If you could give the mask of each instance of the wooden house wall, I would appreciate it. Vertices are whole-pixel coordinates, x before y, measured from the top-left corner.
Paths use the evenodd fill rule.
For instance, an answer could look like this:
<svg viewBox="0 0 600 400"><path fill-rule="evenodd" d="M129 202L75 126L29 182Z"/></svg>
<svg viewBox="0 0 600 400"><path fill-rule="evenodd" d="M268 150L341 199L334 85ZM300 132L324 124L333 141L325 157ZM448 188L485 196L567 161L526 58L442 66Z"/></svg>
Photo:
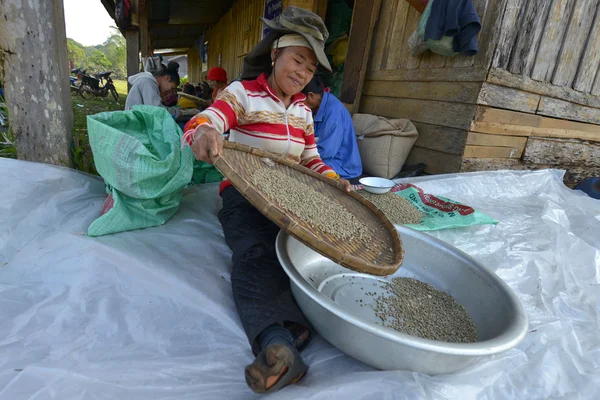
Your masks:
<svg viewBox="0 0 600 400"><path fill-rule="evenodd" d="M494 53L491 67L477 100L479 108L470 127L471 135L488 146L474 147L468 140L461 169L465 171L510 168L559 168L567 170L566 183L573 184L587 175L600 174L600 167L595 160L600 156L600 72L600 0L505 0L498 30L500 39Z"/></svg>
<svg viewBox="0 0 600 400"><path fill-rule="evenodd" d="M232 7L211 30L207 32L208 50L208 69L218 66L223 68L227 71L229 80L233 80L241 71L244 56L262 39L262 23L258 18L264 14L264 0L237 0Z"/></svg>
<svg viewBox="0 0 600 400"><path fill-rule="evenodd" d="M446 57L427 52L418 57L411 56L407 40L415 30L421 15L404 0L383 0L378 23L375 29L369 65L367 71L359 112L380 115L393 118L407 118L414 122L419 132L419 138L406 163L425 162L429 173L443 173L459 171L468 136L469 127L477 107L477 101L482 84L485 80L491 59L494 41L492 30L495 26L494 19L500 8L495 0L474 0L475 4L483 23L480 39L480 53L474 57Z"/></svg>
<svg viewBox="0 0 600 400"><path fill-rule="evenodd" d="M196 84L200 82L203 78L202 66L202 62L197 48L194 44L187 53L188 63L188 81L191 83Z"/></svg>
<svg viewBox="0 0 600 400"><path fill-rule="evenodd" d="M208 69L219 66L226 70L230 81L234 79L241 71L244 56L262 39L262 22L258 19L264 14L264 0L237 0L226 14L220 19L218 23L207 32L208 52ZM191 82L197 82L207 74L202 72L202 65L197 49L193 47L188 51L189 75Z"/></svg>
<svg viewBox="0 0 600 400"><path fill-rule="evenodd" d="M409 118L417 126L420 136L406 163L426 162L429 173L442 173L485 169L555 167L568 169L571 182L584 175L584 164L597 155L597 143L600 139L600 0L473 0L483 23L479 39L480 53L474 57L444 57L427 52L419 57L411 57L407 40L415 30L421 15L404 0L383 0L379 21L375 30L370 60L359 111L394 118Z"/></svg>

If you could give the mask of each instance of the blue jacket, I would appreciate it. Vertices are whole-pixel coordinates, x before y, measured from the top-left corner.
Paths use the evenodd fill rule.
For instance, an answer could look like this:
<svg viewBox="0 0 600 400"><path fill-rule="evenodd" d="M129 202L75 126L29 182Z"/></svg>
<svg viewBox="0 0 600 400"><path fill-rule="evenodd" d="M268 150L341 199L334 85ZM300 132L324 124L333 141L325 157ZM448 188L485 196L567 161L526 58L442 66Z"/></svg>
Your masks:
<svg viewBox="0 0 600 400"><path fill-rule="evenodd" d="M362 165L351 115L340 100L330 93L324 92L322 101L318 111L314 119L315 135L318 138L317 145L319 153L324 163L334 169L342 178L347 179L358 177L362 174Z"/></svg>
<svg viewBox="0 0 600 400"><path fill-rule="evenodd" d="M475 56L478 52L478 48L477 35L481 28L480 20L472 0L432 0L431 13L427 22L424 39L440 40L444 36L450 36L454 37L454 51L469 56Z"/></svg>

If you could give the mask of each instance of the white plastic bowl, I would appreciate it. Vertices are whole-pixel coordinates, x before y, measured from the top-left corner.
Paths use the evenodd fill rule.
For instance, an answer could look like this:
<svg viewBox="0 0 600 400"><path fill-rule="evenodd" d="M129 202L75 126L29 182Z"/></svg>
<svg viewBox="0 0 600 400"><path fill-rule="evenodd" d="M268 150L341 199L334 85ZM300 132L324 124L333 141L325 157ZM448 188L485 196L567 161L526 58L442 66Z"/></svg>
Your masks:
<svg viewBox="0 0 600 400"><path fill-rule="evenodd" d="M375 194L383 194L388 192L397 184L393 181L388 179L376 177L367 177L365 178L361 178L359 181L366 191Z"/></svg>

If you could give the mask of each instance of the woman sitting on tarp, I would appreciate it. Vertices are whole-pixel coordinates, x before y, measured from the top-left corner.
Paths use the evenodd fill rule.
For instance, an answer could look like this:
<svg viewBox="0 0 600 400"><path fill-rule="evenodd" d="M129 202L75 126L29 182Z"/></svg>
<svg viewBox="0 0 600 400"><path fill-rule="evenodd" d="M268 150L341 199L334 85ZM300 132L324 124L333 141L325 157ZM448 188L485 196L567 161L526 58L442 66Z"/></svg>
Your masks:
<svg viewBox="0 0 600 400"><path fill-rule="evenodd" d="M304 103L313 110L315 135L319 153L324 163L334 169L342 178L350 179L359 177L362 173L362 165L354 128L351 115L341 101L330 93L326 92L323 84L318 77L314 77L304 89L303 92L307 97Z"/></svg>
<svg viewBox="0 0 600 400"><path fill-rule="evenodd" d="M177 62L169 62L166 68L155 71L153 73L147 72L143 72L133 75L128 78L128 82L132 85L126 100L125 110L129 110L136 105L151 105L165 108L174 117L179 116L179 108L175 107L167 107L162 102L169 102L171 94L175 95L175 103L177 100L175 89L179 86L180 78L178 73L179 65Z"/></svg>
<svg viewBox="0 0 600 400"><path fill-rule="evenodd" d="M350 191L350 183L342 179L320 159L314 138L312 113L304 103L305 95L300 92L310 81L319 67L330 70L330 66L324 53L324 43L328 33L320 17L306 10L290 6L275 20L262 20L272 31L245 57L242 79L252 79L232 82L219 96L213 105L199 114L186 125L183 140L191 145L197 159L211 163L210 156L222 153L222 134L229 129L231 133L230 140L285 156L316 172L334 179L341 179ZM233 267L231 277L234 298L240 318L256 358L245 370L246 382L256 392L274 391L299 380L308 369L299 353L306 345L310 337L309 325L293 298L288 277L279 263L275 249L275 239L280 229L252 205L227 181L223 181L220 189L223 205L219 215L226 241L232 252Z"/></svg>

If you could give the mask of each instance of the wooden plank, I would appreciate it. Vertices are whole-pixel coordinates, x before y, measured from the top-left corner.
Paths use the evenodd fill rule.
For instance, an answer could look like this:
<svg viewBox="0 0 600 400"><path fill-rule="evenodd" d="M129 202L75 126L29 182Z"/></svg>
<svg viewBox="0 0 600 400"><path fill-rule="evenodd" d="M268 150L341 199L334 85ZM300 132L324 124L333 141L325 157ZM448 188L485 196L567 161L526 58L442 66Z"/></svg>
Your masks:
<svg viewBox="0 0 600 400"><path fill-rule="evenodd" d="M129 77L136 74L140 72L139 51L139 30L126 30L126 50L127 76ZM128 82L128 88L131 86Z"/></svg>
<svg viewBox="0 0 600 400"><path fill-rule="evenodd" d="M450 154L458 155L462 155L463 153L467 138L467 131L458 129L429 124L413 121L419 135L415 145L420 147L439 151Z"/></svg>
<svg viewBox="0 0 600 400"><path fill-rule="evenodd" d="M587 166L600 167L600 144L587 142L574 139L540 138L530 138L527 144L523 158L524 161L530 163L556 165L562 164L565 165L583 165Z"/></svg>
<svg viewBox="0 0 600 400"><path fill-rule="evenodd" d="M550 81L554 72L559 55L562 47L563 39L566 33L575 0L553 0L549 12L541 42L536 57L531 76L534 80L541 81Z"/></svg>
<svg viewBox="0 0 600 400"><path fill-rule="evenodd" d="M586 107L561 100L542 96L537 114L558 118L591 123L596 124L600 124L600 109Z"/></svg>
<svg viewBox="0 0 600 400"><path fill-rule="evenodd" d="M502 20L500 27L498 44L493 59L493 66L497 68L507 69L509 65L511 52L517 37L518 29L515 28L520 17L524 12L525 8L524 4L525 0L507 0L506 5L503 11Z"/></svg>
<svg viewBox="0 0 600 400"><path fill-rule="evenodd" d="M402 47L400 53L400 58L401 62L400 67L406 69L415 69L419 67L420 57L413 57L410 52L410 49L408 45L408 40L412 34L417 28L421 15L415 8L409 6L408 15L406 21L406 26L404 30L404 35L402 41Z"/></svg>
<svg viewBox="0 0 600 400"><path fill-rule="evenodd" d="M369 66L369 74L373 71L377 71L383 68L384 62L384 51L386 46L389 28L393 22L394 15L391 11L394 4L397 0L382 0L382 4L380 10L379 22L375 28L374 35L374 42L372 46L372 54Z"/></svg>
<svg viewBox="0 0 600 400"><path fill-rule="evenodd" d="M466 145L463 157L480 158L520 158L524 149L505 147L480 146Z"/></svg>
<svg viewBox="0 0 600 400"><path fill-rule="evenodd" d="M544 117L530 114L487 107L478 107L474 120L477 121L497 123L502 123L516 125L521 125L537 127L540 123L540 120Z"/></svg>
<svg viewBox="0 0 600 400"><path fill-rule="evenodd" d="M475 113L476 106L459 103L453 103L437 101L392 98L386 97L364 96L360 108L360 112L394 118L405 118L415 121L461 129L468 129Z"/></svg>
<svg viewBox="0 0 600 400"><path fill-rule="evenodd" d="M343 79L340 96L340 100L345 103L354 104L353 110L357 110L359 105L371 46L373 30L379 15L381 0L357 0L354 5L352 26L349 40L348 55L345 63Z"/></svg>
<svg viewBox="0 0 600 400"><path fill-rule="evenodd" d="M471 124L470 131L477 132L501 135L526 136L572 138L595 141L600 141L600 126L591 124L570 121L510 111L483 107L479 107Z"/></svg>
<svg viewBox="0 0 600 400"><path fill-rule="evenodd" d="M536 81L530 78L518 75L512 74L510 72L498 69L491 69L487 78L489 83L510 87L517 89L521 89L525 91L568 101L574 103L596 108L600 108L600 98L590 94L582 93L567 87L561 87L555 86L550 83Z"/></svg>
<svg viewBox="0 0 600 400"><path fill-rule="evenodd" d="M594 132L542 127L543 128L536 127L489 122L472 121L470 129L473 132L489 134L514 136L535 137L573 138L577 139L600 142L600 133Z"/></svg>
<svg viewBox="0 0 600 400"><path fill-rule="evenodd" d="M477 68L489 69L492 63L496 47L499 41L501 32L501 22L506 0L499 1L489 0L485 8L485 13L482 18L482 29L478 36L479 46L479 51L477 55L473 57L474 61L473 65Z"/></svg>
<svg viewBox="0 0 600 400"><path fill-rule="evenodd" d="M405 163L408 165L422 163L426 164L425 172L432 174L438 174L459 172L461 164L462 158L461 156L446 153L434 150L422 148L417 146L414 146L409 154Z"/></svg>
<svg viewBox="0 0 600 400"><path fill-rule="evenodd" d="M598 73L600 62L600 6L596 10L596 14L590 35L587 42L585 51L579 67L573 87L576 90L584 92L591 92L595 79Z"/></svg>
<svg viewBox="0 0 600 400"><path fill-rule="evenodd" d="M520 111L532 113L536 113L541 96L516 89L495 85L487 83L483 83L478 99L477 103L494 107Z"/></svg>
<svg viewBox="0 0 600 400"><path fill-rule="evenodd" d="M598 4L598 0L577 0L573 12L565 38L563 47L560 54L557 66L552 79L553 84L559 86L572 86L575 77L583 49L586 43L586 38L588 37L594 17L596 8Z"/></svg>
<svg viewBox="0 0 600 400"><path fill-rule="evenodd" d="M600 70L595 79L595 81L591 91L591 94L595 96L600 96Z"/></svg>
<svg viewBox="0 0 600 400"><path fill-rule="evenodd" d="M509 65L509 69L512 73L530 76L534 64L539 43L544 30L545 21L547 19L550 1L546 0L530 0L527 4L524 15L519 20L518 29L512 28L518 31L518 35L514 46L511 53L511 59Z"/></svg>
<svg viewBox="0 0 600 400"><path fill-rule="evenodd" d="M405 45L403 41L405 36L406 24L409 12L410 4L405 1L398 1L396 4L396 8L392 10L393 20L392 29L388 36L388 41L386 44L386 51L384 51L385 69L396 69L401 65L402 59L402 47Z"/></svg>
<svg viewBox="0 0 600 400"><path fill-rule="evenodd" d="M373 71L368 77L369 80L394 81L448 82L457 82L461 81L474 82L483 82L487 75L488 70L477 68L433 68L429 69L416 69L404 70L406 69Z"/></svg>
<svg viewBox="0 0 600 400"><path fill-rule="evenodd" d="M460 172L492 171L505 170L517 170L528 169L523 164L521 160L513 158L468 158L466 157L462 160Z"/></svg>
<svg viewBox="0 0 600 400"><path fill-rule="evenodd" d="M147 12L145 6L144 2L144 7L140 14L140 48L142 57L148 57L151 52L149 39L148 18Z"/></svg>
<svg viewBox="0 0 600 400"><path fill-rule="evenodd" d="M482 83L472 82L400 82L378 81L366 81L363 91L365 95L387 97L411 98L416 99L445 101L475 104L477 100Z"/></svg>
<svg viewBox="0 0 600 400"><path fill-rule="evenodd" d="M419 66L419 68L441 68L445 66L448 59L448 57L437 54L430 51L427 51L421 55ZM471 58L471 65L472 63L472 57L456 56L462 58Z"/></svg>
<svg viewBox="0 0 600 400"><path fill-rule="evenodd" d="M488 5L493 2L489 0L474 0L474 5L482 23L483 29L479 36L479 43L485 48L489 42L489 33L486 25L489 23L488 19L490 11L494 9L494 7ZM461 55L458 55L454 57L445 57L445 66L452 68L464 68L471 67L474 65L476 57L469 57ZM420 66L423 62L423 58L422 58ZM485 41L485 44L480 42ZM492 25L496 25L493 22Z"/></svg>
<svg viewBox="0 0 600 400"><path fill-rule="evenodd" d="M469 131L466 144L470 145L479 146L507 147L524 149L527 141L527 137L521 137L501 135L487 134L478 133Z"/></svg>

